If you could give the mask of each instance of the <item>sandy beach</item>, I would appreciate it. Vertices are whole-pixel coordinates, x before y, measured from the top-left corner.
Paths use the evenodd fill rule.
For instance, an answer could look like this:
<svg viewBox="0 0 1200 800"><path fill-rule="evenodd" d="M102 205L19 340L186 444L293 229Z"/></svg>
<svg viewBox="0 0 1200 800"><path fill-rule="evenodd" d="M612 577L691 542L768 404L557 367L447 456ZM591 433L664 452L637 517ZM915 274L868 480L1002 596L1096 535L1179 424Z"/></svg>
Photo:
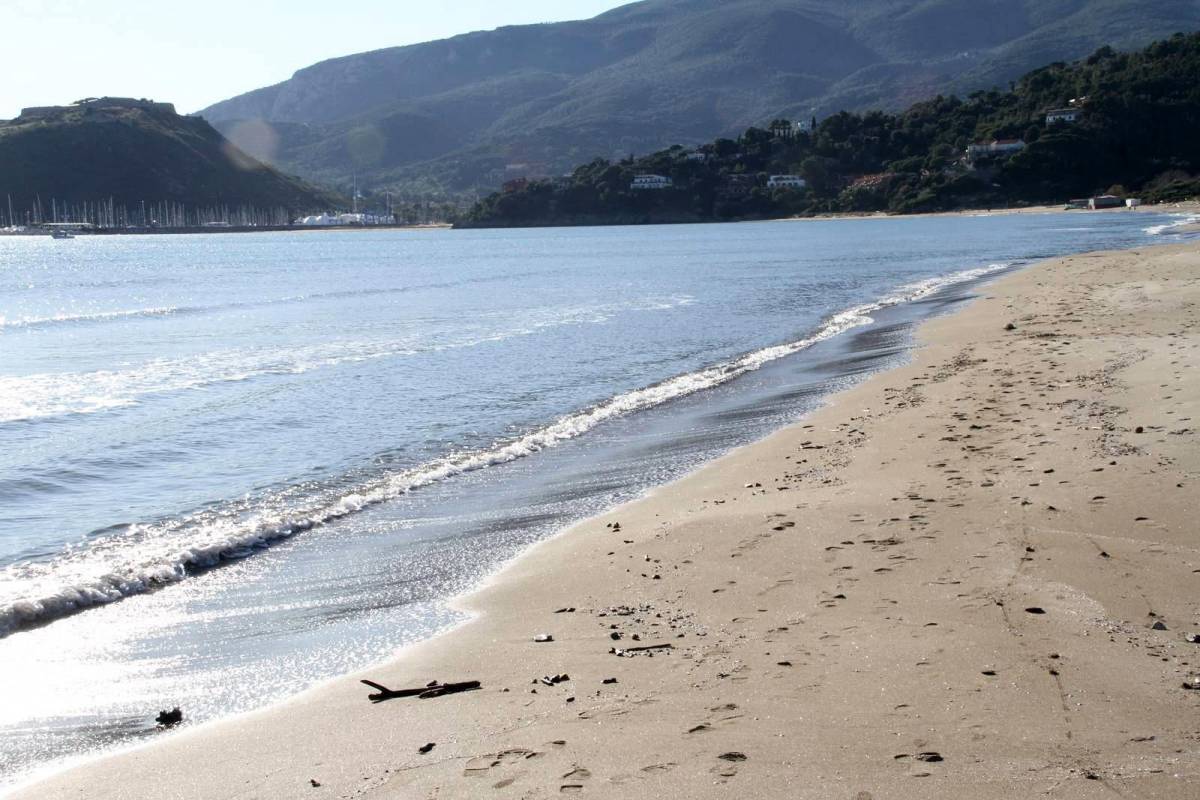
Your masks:
<svg viewBox="0 0 1200 800"><path fill-rule="evenodd" d="M841 219L918 218L925 217L971 217L1050 214L1062 213L1065 207L1061 204L1055 204L991 209L966 209L950 211L899 214L883 211L876 212L819 214L806 217L790 217L774 221L799 221ZM1200 214L1200 201L1190 200L1186 201L1143 205L1132 208L1121 207L1094 211L1080 209L1073 212L1081 215L1148 212L1186 214ZM1196 232L1181 226L1178 232L1183 233Z"/></svg>
<svg viewBox="0 0 1200 800"><path fill-rule="evenodd" d="M1200 691L1184 688L1200 667L1200 586L1200 371L1200 245L1194 243L1047 261L997 281L963 311L924 324L911 362L837 396L822 411L650 495L541 543L461 603L474 620L361 675L341 678L265 711L167 736L154 745L82 766L16 793L19 798L536 798L575 794L598 797L981 798L1200 797ZM428 699L399 698L371 704L361 677L398 689L442 682L480 681L481 689Z"/></svg>

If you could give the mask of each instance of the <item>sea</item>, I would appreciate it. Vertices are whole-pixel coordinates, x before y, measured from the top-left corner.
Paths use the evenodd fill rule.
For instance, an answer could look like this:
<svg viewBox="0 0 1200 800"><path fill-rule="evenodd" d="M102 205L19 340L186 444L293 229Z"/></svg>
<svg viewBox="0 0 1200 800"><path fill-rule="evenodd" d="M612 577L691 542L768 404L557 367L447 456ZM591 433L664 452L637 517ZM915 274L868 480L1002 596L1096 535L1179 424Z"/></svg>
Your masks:
<svg viewBox="0 0 1200 800"><path fill-rule="evenodd" d="M449 603L530 545L809 414L832 393L907 358L917 322L959 307L1004 273L1052 256L1173 241L1180 216L1143 211L801 221L717 225L501 230L407 230L142 236L0 237L0 791L107 752L155 740L157 712L179 706L187 728L257 708L381 660L463 621Z"/></svg>

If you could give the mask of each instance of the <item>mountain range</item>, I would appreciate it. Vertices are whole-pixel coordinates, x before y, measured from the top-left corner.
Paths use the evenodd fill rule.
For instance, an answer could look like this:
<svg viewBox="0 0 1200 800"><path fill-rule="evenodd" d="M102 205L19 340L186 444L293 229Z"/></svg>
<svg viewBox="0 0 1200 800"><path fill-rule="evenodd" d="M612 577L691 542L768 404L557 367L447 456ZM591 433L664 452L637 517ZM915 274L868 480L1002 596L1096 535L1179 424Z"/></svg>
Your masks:
<svg viewBox="0 0 1200 800"><path fill-rule="evenodd" d="M672 0L645 0L581 21L511 27L333 59L302 69L287 81L220 102L198 113L254 156L311 180L348 185L353 175L365 187L428 195L491 189L511 177L557 174L594 156L610 157L650 151L675 143L696 144L780 117L822 117L841 110L896 110L937 95L1003 86L1031 69L1084 56L1103 45L1132 50L1176 32L1200 30L1199 0Z"/></svg>

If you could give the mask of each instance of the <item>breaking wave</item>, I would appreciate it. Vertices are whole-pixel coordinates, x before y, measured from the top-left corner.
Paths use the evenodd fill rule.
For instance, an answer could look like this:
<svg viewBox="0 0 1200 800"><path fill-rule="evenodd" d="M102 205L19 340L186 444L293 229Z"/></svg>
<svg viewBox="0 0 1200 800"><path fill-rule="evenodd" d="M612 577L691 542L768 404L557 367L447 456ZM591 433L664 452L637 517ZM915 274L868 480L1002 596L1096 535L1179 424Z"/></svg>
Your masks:
<svg viewBox="0 0 1200 800"><path fill-rule="evenodd" d="M1173 229L1200 223L1200 215L1177 215L1173 222L1151 226L1143 229L1144 233L1154 236L1167 234L1171 234Z"/></svg>

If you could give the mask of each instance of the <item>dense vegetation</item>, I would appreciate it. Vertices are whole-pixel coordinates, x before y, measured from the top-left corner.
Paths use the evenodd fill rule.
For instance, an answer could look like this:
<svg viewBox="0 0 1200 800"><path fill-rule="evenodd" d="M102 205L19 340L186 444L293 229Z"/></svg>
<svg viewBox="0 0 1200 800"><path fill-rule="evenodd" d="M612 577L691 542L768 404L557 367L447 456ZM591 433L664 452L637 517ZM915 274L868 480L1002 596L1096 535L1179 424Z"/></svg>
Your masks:
<svg viewBox="0 0 1200 800"><path fill-rule="evenodd" d="M322 210L338 203L338 196L281 173L241 153L202 119L178 116L168 104L131 104L103 99L85 104L31 113L0 124L0 219L4 224L52 220L58 209L68 208L77 218L83 208L90 220L103 215L133 224L141 222L143 204L155 211L154 217L194 218L198 209L210 209L211 219L228 219L231 211L257 209L275 221L308 210ZM14 219L8 220L10 201Z"/></svg>
<svg viewBox="0 0 1200 800"><path fill-rule="evenodd" d="M820 122L813 133L789 134L782 120L765 129L752 128L736 139L719 139L692 152L679 145L644 157L618 161L594 160L561 179L536 181L492 195L480 202L462 222L477 225L572 224L766 218L796 214L887 210L898 213L1062 201L1109 191L1141 191L1151 201L1200 193L1200 33L1160 41L1137 53L1119 53L1106 46L1078 64L1056 63L1025 75L1008 91L975 92L966 98L942 97L916 104L903 113L838 113ZM969 144L1019 138L1028 144L1022 151L968 163L964 156ZM672 178L673 188L639 192L629 188L634 175L649 173ZM767 188L769 174L800 174L809 184L805 190ZM1081 114L1075 122L1046 124L1046 112L1067 106Z"/></svg>
<svg viewBox="0 0 1200 800"><path fill-rule="evenodd" d="M289 80L218 104L200 113L251 154L294 173L347 189L355 172L361 187L432 199L497 187L516 175L559 174L596 155L611 158L654 150L676 142L689 145L739 133L776 115L798 117L877 108L894 111L935 96L1003 85L1041 64L1084 57L1102 45L1134 50L1176 32L1200 30L1200 4L1193 0L665 0L645 0L584 21L512 27L334 59L300 70ZM274 135L242 136L257 129L249 120L266 120Z"/></svg>

